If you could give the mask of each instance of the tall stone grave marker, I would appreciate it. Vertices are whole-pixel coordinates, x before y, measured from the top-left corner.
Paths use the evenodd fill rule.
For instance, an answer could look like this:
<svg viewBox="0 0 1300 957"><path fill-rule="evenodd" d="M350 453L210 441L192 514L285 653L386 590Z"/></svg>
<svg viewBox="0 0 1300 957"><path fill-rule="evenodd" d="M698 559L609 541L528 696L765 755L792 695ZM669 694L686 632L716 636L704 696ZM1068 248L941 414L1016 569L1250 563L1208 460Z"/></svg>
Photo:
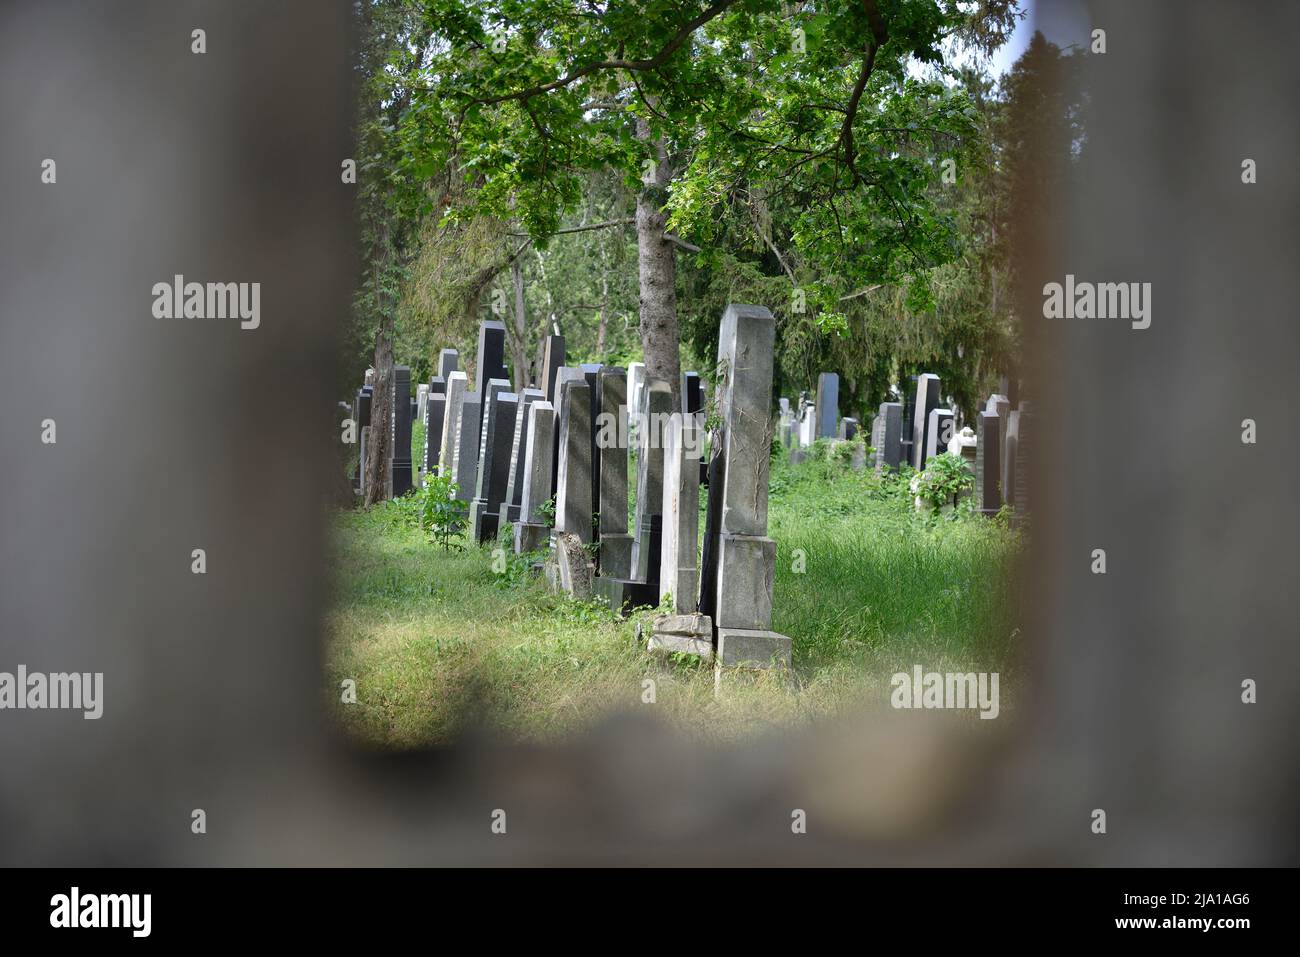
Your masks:
<svg viewBox="0 0 1300 957"><path fill-rule="evenodd" d="M839 418L838 396L839 386L839 378L837 373L821 373L818 378L816 400L816 415L815 438L836 438Z"/></svg>
<svg viewBox="0 0 1300 957"><path fill-rule="evenodd" d="M925 373L917 377L914 418L911 424L912 434L912 466L919 471L924 468L928 447L928 428L931 413L939 406L940 381L938 376L930 373Z"/></svg>
<svg viewBox="0 0 1300 957"><path fill-rule="evenodd" d="M476 542L482 544L495 540L500 524L500 517L509 477L510 455L518 396L504 389L492 389L503 380L494 380L489 387L488 403L485 408L480 457L476 485L476 493L470 509L469 524Z"/></svg>
<svg viewBox="0 0 1300 957"><path fill-rule="evenodd" d="M923 463L936 456L948 451L948 444L954 436L955 418L953 412L946 408L936 408L931 410L925 431L926 448Z"/></svg>
<svg viewBox="0 0 1300 957"><path fill-rule="evenodd" d="M580 372L577 377L557 383L560 395L560 452L556 486L556 531L575 535L584 543L590 542L592 534L591 407L590 389Z"/></svg>
<svg viewBox="0 0 1300 957"><path fill-rule="evenodd" d="M1000 434L999 417L996 412L982 411L977 414L976 446L974 470L975 476L975 510L986 515L995 515L1001 507L1000 482Z"/></svg>
<svg viewBox="0 0 1300 957"><path fill-rule="evenodd" d="M775 319L765 307L729 304L721 321L718 366L722 373L717 386L716 407L720 418L710 461L708 511L701 591L701 612L712 617L717 639L715 660L718 667L790 665L791 639L770 630L774 576L775 542L767 536L769 459L772 426L771 399Z"/></svg>
<svg viewBox="0 0 1300 957"><path fill-rule="evenodd" d="M394 398L392 432L392 450L391 469L394 496L401 496L412 490L412 462L411 439L412 434L410 388L410 367L402 365L394 367Z"/></svg>
<svg viewBox="0 0 1300 957"><path fill-rule="evenodd" d="M446 401L444 407L444 416L439 461L442 472L455 478L455 462L458 449L457 431L460 420L460 407L468 390L468 379L466 373L454 370L448 376Z"/></svg>
<svg viewBox="0 0 1300 957"><path fill-rule="evenodd" d="M426 474L433 474L439 468L447 397L444 393L434 392L429 395L427 402L424 470Z"/></svg>
<svg viewBox="0 0 1300 957"><path fill-rule="evenodd" d="M543 393L537 388L526 388L519 396L511 441L510 472L500 520L501 524L513 524L520 520L525 464L529 440L528 419L528 410L534 402L543 400Z"/></svg>
<svg viewBox="0 0 1300 957"><path fill-rule="evenodd" d="M481 323L479 332L476 374L476 383L479 391L484 392L484 384L494 379L500 379L509 382L509 376L504 363L505 345L505 328L502 322L489 320Z"/></svg>
<svg viewBox="0 0 1300 957"><path fill-rule="evenodd" d="M565 365L566 353L564 337L559 335L550 335L543 340L538 387L542 390L545 400L553 404L558 400L555 391L555 384L559 369Z"/></svg>
<svg viewBox="0 0 1300 957"><path fill-rule="evenodd" d="M700 427L693 413L674 413L670 418L665 437L664 462L662 537L660 575L660 600L671 593L674 614L689 614L698 611L698 566L699 482Z"/></svg>
<svg viewBox="0 0 1300 957"><path fill-rule="evenodd" d="M474 496L478 461L480 432L483 407L483 396L478 392L465 391L459 404L454 439L456 452L453 462L454 476L457 486L456 498L469 503Z"/></svg>
<svg viewBox="0 0 1300 957"><path fill-rule="evenodd" d="M527 443L524 455L524 470L522 482L521 517L515 524L515 552L521 554L538 550L546 542L550 526L542 509L552 498L553 481L551 449L555 423L553 406L543 399L537 399L528 406L527 423Z"/></svg>
<svg viewBox="0 0 1300 957"><path fill-rule="evenodd" d="M621 579L631 578L632 537L628 532L628 453L629 419L627 399L628 380L624 370L616 367L603 367L597 379L598 403L602 414L597 436L599 449L598 482L598 533L599 537L598 568L601 575Z"/></svg>

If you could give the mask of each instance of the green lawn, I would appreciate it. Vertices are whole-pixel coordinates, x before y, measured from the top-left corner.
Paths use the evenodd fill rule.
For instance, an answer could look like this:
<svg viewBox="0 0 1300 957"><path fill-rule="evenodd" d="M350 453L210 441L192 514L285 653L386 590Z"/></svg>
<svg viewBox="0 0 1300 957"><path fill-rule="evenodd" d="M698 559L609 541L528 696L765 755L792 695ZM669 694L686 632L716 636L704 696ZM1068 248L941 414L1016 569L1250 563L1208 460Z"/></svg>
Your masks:
<svg viewBox="0 0 1300 957"><path fill-rule="evenodd" d="M778 543L773 628L793 638L794 679L768 675L728 682L716 696L712 670L689 659L661 661L634 646L634 619L619 620L606 609L548 594L518 559L503 566L487 547L444 553L406 521L413 510L402 502L338 515L336 522L336 599L330 620L326 695L347 730L368 744L400 748L447 742L469 727L486 727L511 737L545 741L590 725L612 711L642 708L647 679L653 680L656 714L677 726L713 740L730 740L775 725L807 721L888 699L890 675L918 664L940 671L1000 670L1004 694L1013 682L1015 603L1006 582L1018 538L999 523L966 513L930 521L914 513L902 482L850 471L842 463L819 458L791 467L783 459L772 462L770 534ZM339 703L340 681L356 680L357 703Z"/></svg>

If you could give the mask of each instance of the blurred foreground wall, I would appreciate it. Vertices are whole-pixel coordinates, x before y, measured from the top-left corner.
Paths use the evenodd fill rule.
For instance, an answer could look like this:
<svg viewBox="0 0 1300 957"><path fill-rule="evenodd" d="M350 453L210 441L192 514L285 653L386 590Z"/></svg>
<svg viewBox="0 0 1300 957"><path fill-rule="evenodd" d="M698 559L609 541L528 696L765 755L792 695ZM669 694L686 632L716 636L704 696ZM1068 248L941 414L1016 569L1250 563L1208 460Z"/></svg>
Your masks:
<svg viewBox="0 0 1300 957"><path fill-rule="evenodd" d="M323 519L332 436L309 428L335 401L333 364L356 269L348 188L338 182L350 121L347 4L6 3L0 28L0 671L104 671L104 717L88 722L77 712L0 711L0 862L8 864L940 863L1277 864L1297 859L1295 726L1300 715L1300 661L1294 612L1297 446L1290 400L1297 363L1297 153L1300 9L1290 4L1096 3L1090 19L1107 30L1108 52L1095 63L1083 185L1024 260L1034 277L1153 283L1152 325L1029 317L1026 367L1043 424L1036 467L1036 550L1021 586L1033 697L1018 702L1001 740L970 748L960 724L919 712L887 713L719 751L691 747L649 721L623 718L559 751L473 741L433 754L377 758L355 753L324 724L320 695L320 632L329 597ZM153 318L151 287L178 274L197 281L261 282L261 325ZM790 834L791 808L808 811L808 834ZM191 575L191 549L206 548L208 574ZM1093 548L1107 550L1108 575L1089 573ZM191 809L207 811L208 834L190 834ZM488 830L495 808L510 814L506 837ZM1259 703L1240 703L1243 678L1259 682ZM1090 834L1092 809L1107 810L1108 834ZM1241 444L1242 419L1257 420L1259 443ZM190 53L192 29L207 30L207 54ZM1258 184L1241 184L1240 162L1258 162ZM1027 310L1041 310L1040 281L1023 291ZM44 158L57 159L57 184L39 182ZM57 443L41 443L42 420L57 421Z"/></svg>

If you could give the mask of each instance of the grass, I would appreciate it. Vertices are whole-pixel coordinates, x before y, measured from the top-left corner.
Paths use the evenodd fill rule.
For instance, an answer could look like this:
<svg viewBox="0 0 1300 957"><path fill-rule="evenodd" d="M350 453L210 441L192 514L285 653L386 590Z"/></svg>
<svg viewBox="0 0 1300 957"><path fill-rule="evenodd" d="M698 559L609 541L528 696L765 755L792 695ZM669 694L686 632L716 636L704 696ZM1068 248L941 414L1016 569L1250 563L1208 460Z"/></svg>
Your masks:
<svg viewBox="0 0 1300 957"><path fill-rule="evenodd" d="M728 685L726 694L715 696L712 670L690 659L666 661L650 657L634 644L635 621L649 619L649 610L622 621L600 606L548 594L522 558L472 545L445 553L409 523L413 510L409 500L339 515L336 522L336 602L330 617L326 696L346 730L369 745L402 749L446 742L480 727L517 739L552 740L590 726L613 712L643 708L652 690L658 716L703 737L722 741L846 711L866 700L886 701L890 675L920 662L928 670L1001 670L1005 690L1013 676L1015 609L1006 581L1018 538L999 523L960 510L953 518L927 519L914 513L904 479L879 481L867 472L854 472L819 446L807 462L791 467L782 455L773 461L769 524L777 549L773 628L793 638L794 681L771 673ZM357 703L340 704L339 684L350 677L357 683Z"/></svg>

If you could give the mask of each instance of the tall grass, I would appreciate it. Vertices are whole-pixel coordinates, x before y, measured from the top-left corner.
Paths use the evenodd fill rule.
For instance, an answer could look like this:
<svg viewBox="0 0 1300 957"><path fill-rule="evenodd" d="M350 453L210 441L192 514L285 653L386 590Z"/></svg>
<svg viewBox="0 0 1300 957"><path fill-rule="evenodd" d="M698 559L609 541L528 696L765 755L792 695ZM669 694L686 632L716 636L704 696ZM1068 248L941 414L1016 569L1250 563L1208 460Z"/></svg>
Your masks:
<svg viewBox="0 0 1300 957"><path fill-rule="evenodd" d="M548 594L523 559L505 560L485 546L445 553L409 524L413 507L406 501L339 515L336 524L336 600L329 624L326 699L349 731L368 743L405 748L445 741L483 726L511 737L548 740L590 725L612 711L643 707L647 679L654 679L656 714L697 734L726 740L769 726L835 713L866 695L887 694L888 675L920 663L931 669L950 663L966 671L1009 667L1016 613L1007 586L1007 566L1018 541L999 524L969 513L929 520L914 513L903 480L878 480L821 457L793 467L781 455L773 464L769 533L778 541L773 628L793 638L794 681L764 675L715 698L712 671L688 659L664 661L647 656L634 642L635 623L650 611L624 621L600 606ZM348 677L357 682L357 704L339 703L339 684Z"/></svg>

